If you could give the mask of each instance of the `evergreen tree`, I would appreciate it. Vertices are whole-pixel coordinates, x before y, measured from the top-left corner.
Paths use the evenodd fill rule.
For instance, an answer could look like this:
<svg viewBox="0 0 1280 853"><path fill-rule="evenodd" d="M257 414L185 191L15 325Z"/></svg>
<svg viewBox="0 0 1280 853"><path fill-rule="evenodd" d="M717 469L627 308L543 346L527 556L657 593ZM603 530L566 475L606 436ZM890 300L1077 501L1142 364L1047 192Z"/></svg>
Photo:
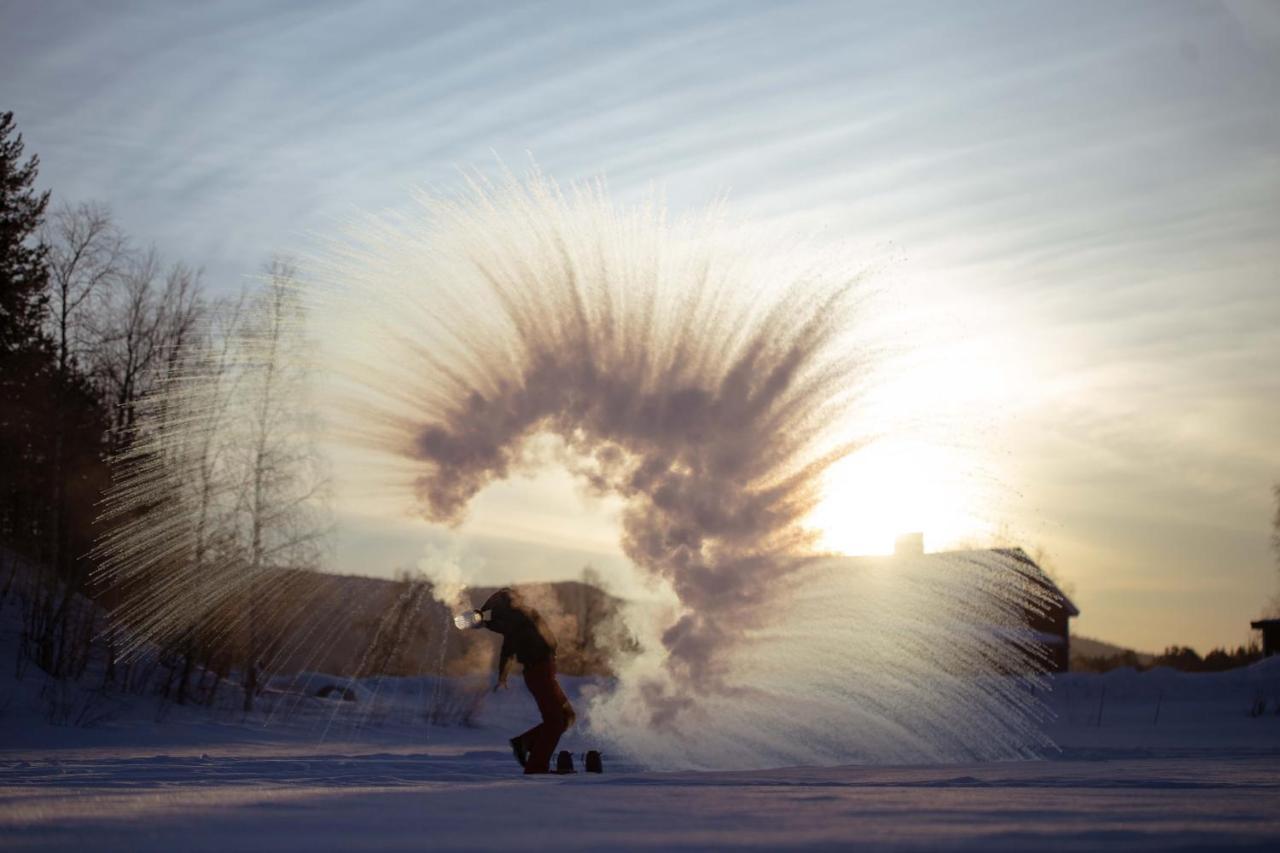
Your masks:
<svg viewBox="0 0 1280 853"><path fill-rule="evenodd" d="M83 555L91 548L96 501L106 481L104 449L105 421L88 377L69 367L60 369L48 327L49 248L38 236L50 194L34 191L39 162L35 154L23 161L24 141L16 131L12 113L0 113L0 542L24 552L41 570L25 596L22 638L24 653L52 676L75 676L84 669L92 627L73 604L84 590L89 566Z"/></svg>
<svg viewBox="0 0 1280 853"><path fill-rule="evenodd" d="M23 139L16 132L12 112L0 113L0 472L0 539L33 552L37 558L47 530L48 504L40 499L47 490L39 475L49 449L45 431L52 415L50 395L52 348L42 328L47 298L46 247L36 238L50 195L33 190L39 162L34 154L23 163Z"/></svg>
<svg viewBox="0 0 1280 853"><path fill-rule="evenodd" d="M46 300L47 271L46 262L47 247L33 239L42 222L50 193L37 193L33 188L39 165L38 156L33 155L23 164L24 143L21 135L16 133L12 112L0 113L0 357L29 350L43 343L41 329Z"/></svg>

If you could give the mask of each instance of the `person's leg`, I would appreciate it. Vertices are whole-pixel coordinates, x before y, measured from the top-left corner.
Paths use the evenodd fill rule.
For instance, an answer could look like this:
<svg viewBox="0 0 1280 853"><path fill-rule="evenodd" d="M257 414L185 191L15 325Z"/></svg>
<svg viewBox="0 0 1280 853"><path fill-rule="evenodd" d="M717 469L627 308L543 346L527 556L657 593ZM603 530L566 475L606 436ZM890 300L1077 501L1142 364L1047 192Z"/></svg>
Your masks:
<svg viewBox="0 0 1280 853"><path fill-rule="evenodd" d="M527 734L530 738L530 753L525 766L525 773L549 773L551 757L561 736L573 719L572 709L556 680L554 659L524 668L524 676L527 688L534 697L542 717L542 724L531 729Z"/></svg>

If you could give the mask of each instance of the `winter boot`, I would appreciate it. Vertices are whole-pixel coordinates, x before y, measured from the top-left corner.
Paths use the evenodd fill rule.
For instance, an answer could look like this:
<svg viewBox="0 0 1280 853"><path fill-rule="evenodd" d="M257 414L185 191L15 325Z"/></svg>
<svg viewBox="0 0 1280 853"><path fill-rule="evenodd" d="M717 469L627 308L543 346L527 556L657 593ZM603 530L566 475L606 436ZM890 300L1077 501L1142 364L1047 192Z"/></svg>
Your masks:
<svg viewBox="0 0 1280 853"><path fill-rule="evenodd" d="M524 739L523 735L511 738L509 742L515 758L522 768L526 765L529 754L529 749Z"/></svg>

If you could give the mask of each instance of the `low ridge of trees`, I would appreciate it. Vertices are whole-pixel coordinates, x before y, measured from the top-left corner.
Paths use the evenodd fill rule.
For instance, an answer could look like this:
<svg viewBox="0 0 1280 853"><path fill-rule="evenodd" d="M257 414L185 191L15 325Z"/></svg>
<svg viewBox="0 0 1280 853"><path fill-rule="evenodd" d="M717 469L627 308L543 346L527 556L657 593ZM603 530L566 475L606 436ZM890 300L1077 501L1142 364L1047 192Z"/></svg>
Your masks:
<svg viewBox="0 0 1280 853"><path fill-rule="evenodd" d="M1121 668L1131 668L1140 671L1164 667L1186 672L1219 672L1255 663L1262 659L1262 650L1256 642L1233 649L1215 648L1203 657L1189 646L1171 646L1152 658L1141 657L1129 649L1112 655L1092 656L1077 655L1072 657L1071 666L1072 671L1101 673Z"/></svg>

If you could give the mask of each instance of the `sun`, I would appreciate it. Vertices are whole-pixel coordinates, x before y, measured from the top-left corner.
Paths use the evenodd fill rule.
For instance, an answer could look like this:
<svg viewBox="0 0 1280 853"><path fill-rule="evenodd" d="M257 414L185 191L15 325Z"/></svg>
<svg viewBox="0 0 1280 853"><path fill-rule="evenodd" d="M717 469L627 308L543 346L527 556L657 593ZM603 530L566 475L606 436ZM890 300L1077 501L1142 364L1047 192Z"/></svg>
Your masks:
<svg viewBox="0 0 1280 853"><path fill-rule="evenodd" d="M926 549L935 550L983 535L987 525L980 519L982 489L959 450L908 440L883 439L857 452L828 470L821 502L809 518L809 524L820 532L819 548L851 555L891 554L897 537L908 532L924 532Z"/></svg>

